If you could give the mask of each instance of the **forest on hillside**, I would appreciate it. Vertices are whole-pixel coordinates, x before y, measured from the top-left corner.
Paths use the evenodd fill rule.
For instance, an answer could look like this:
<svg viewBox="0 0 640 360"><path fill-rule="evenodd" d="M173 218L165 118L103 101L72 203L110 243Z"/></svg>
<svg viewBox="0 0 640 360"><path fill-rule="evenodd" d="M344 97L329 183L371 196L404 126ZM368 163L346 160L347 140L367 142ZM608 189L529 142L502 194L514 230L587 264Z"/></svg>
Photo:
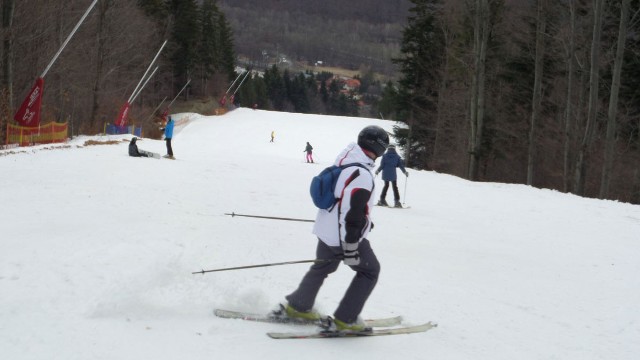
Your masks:
<svg viewBox="0 0 640 360"><path fill-rule="evenodd" d="M547 0L525 1L509 0L411 0L412 5L403 36L401 54L396 60L401 74L399 81L386 87L379 110L387 116L408 124L408 131L399 131L400 140L407 150L408 161L412 166L458 175L471 180L517 183L569 192L580 195L640 203L640 0L574 0L559 1Z"/></svg>
<svg viewBox="0 0 640 360"><path fill-rule="evenodd" d="M409 0L330 0L316 1L282 0L275 1L263 0L219 0L218 3L234 30L234 37L237 54L246 56L255 67L263 69L280 62L282 55L293 61L306 62L312 64L320 60L327 66L341 67L353 70L367 68L390 77L397 75L397 68L390 59L399 54L402 29L406 21L410 4Z"/></svg>

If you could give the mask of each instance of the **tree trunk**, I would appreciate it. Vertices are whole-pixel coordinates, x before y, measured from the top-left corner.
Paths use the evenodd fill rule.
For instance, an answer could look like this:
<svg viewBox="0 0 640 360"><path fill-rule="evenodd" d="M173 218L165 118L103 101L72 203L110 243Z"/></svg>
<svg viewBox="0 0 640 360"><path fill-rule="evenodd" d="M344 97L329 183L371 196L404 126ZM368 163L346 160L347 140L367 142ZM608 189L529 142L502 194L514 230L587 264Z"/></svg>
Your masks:
<svg viewBox="0 0 640 360"><path fill-rule="evenodd" d="M471 123L470 130L470 154L468 178L475 181L478 177L479 161L482 143L485 99L484 93L485 85L485 69L489 31L489 8L487 0L476 0L476 10L474 28L474 48L475 66L472 84L471 102L470 109L470 119Z"/></svg>
<svg viewBox="0 0 640 360"><path fill-rule="evenodd" d="M105 28L106 14L111 4L111 0L104 0L99 2L98 15L98 22L96 32L96 36L98 40L96 59L96 69L93 87L92 102L89 127L93 129L94 125L96 124L99 107L100 93L103 76L103 68L106 54L105 53L106 32Z"/></svg>
<svg viewBox="0 0 640 360"><path fill-rule="evenodd" d="M436 170L437 159L441 159L439 152L441 140L443 136L443 118L445 111L445 100L444 100L447 88L449 63L449 55L450 43L447 30L445 26L443 26L444 42L445 49L444 54L444 63L441 71L442 77L439 87L436 114L436 124L433 154L432 165L431 169Z"/></svg>
<svg viewBox="0 0 640 360"><path fill-rule="evenodd" d="M414 111L413 106L411 106L410 111L408 125L407 144L406 142L405 152L404 157L405 155L405 166L407 167L411 167L413 166L413 162L411 158L411 148L413 133L414 115Z"/></svg>
<svg viewBox="0 0 640 360"><path fill-rule="evenodd" d="M569 0L570 12L570 23L569 46L567 57L567 85L566 106L564 116L564 155L563 178L563 190L566 192L570 191L570 178L569 174L571 169L570 162L570 149L572 136L572 125L571 127L572 111L573 83L574 67L576 20L576 15L575 0Z"/></svg>
<svg viewBox="0 0 640 360"><path fill-rule="evenodd" d="M595 125L597 118L597 112L599 77L599 64L602 26L603 8L604 0L595 0L595 6L593 10L594 19L590 61L590 79L589 90L590 88L589 98L587 120L585 127L584 134L580 146L576 165L575 192L578 195L585 195L586 170L588 163L589 148L592 141Z"/></svg>
<svg viewBox="0 0 640 360"><path fill-rule="evenodd" d="M12 34L13 16L15 5L15 0L3 0L2 5L2 24L3 46L2 60L3 64L3 81L2 85L6 90L9 101L9 107L13 108L11 101L13 93L13 70L12 66L13 48Z"/></svg>
<svg viewBox="0 0 640 360"><path fill-rule="evenodd" d="M3 0L2 5L2 34L3 38L2 65L2 73L3 77L0 89L0 143L4 143L5 137L5 131L8 121L13 115L13 69L12 65L13 59L13 18L15 6L15 0Z"/></svg>
<svg viewBox="0 0 640 360"><path fill-rule="evenodd" d="M605 149L600 192L599 196L602 200L607 197L613 164L616 124L618 97L620 85L620 81L623 58L628 29L627 29L629 13L629 6L630 0L622 0L621 9L621 13L615 60L614 65L611 89L608 112L607 130L605 144Z"/></svg>
<svg viewBox="0 0 640 360"><path fill-rule="evenodd" d="M543 63L545 50L544 41L546 29L546 17L544 10L546 7L546 0L538 0L537 9L537 20L536 45L534 79L531 120L529 134L528 160L527 173L527 185L533 185L534 168L536 144L536 127L540 114L543 71Z"/></svg>

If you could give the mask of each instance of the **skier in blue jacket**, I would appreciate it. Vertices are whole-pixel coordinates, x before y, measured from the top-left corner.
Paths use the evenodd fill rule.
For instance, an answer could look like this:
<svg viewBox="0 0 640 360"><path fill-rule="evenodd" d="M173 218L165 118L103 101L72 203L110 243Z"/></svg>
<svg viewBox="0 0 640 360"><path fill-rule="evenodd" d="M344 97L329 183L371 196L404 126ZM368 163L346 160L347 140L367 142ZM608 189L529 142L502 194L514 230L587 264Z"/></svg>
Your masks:
<svg viewBox="0 0 640 360"><path fill-rule="evenodd" d="M170 115L164 129L164 133L166 142L167 151L167 155L163 156L166 158L174 159L171 143L171 140L173 135L174 123L174 122Z"/></svg>
<svg viewBox="0 0 640 360"><path fill-rule="evenodd" d="M403 159L397 154L395 145L389 145L387 151L383 156L379 167L374 174L378 175L382 170L382 177L384 184L380 199L377 205L382 206L389 206L385 199L389 184L391 182L393 191L394 193L395 207L401 208L399 191L397 185L397 179L396 168L400 168L404 174L404 175L408 177L408 173L405 168Z"/></svg>

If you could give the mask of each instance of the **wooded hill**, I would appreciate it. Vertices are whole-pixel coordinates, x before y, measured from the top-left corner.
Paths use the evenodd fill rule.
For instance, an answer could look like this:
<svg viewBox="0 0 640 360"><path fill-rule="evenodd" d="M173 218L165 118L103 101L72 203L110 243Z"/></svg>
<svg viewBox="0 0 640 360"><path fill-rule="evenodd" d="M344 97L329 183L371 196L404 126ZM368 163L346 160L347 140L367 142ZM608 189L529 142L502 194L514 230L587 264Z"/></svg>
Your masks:
<svg viewBox="0 0 640 360"><path fill-rule="evenodd" d="M282 63L283 56L290 61L301 61L313 64L317 61L321 61L328 66L335 66L355 70L365 67L388 76L397 76L397 67L391 63L391 58L399 54L402 28L406 23L410 2L406 0L329 0L317 1L283 0L274 1L264 0L219 0L218 5L225 14L234 32L234 40L237 54L246 56L258 68L263 69L275 63Z"/></svg>

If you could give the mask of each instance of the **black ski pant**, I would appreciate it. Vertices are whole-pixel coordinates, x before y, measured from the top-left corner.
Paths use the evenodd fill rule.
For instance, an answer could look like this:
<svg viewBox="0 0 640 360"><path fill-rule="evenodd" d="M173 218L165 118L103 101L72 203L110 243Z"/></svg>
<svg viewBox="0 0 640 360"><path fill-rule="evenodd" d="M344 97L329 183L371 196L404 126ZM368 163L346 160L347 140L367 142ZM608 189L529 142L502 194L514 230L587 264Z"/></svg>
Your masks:
<svg viewBox="0 0 640 360"><path fill-rule="evenodd" d="M171 138L167 138L166 141L167 153L169 156L173 156L173 153L171 143Z"/></svg>
<svg viewBox="0 0 640 360"><path fill-rule="evenodd" d="M360 257L360 264L356 266L350 266L356 273L333 316L343 322L352 323L357 319L377 282L380 270L380 264L367 239L363 239L360 243L358 249ZM313 308L317 294L328 275L336 271L341 262L343 251L341 247L330 247L319 239L316 251L316 260L329 260L327 261L314 263L304 276L298 288L292 293L286 296L289 305L299 311L309 311Z"/></svg>
<svg viewBox="0 0 640 360"><path fill-rule="evenodd" d="M397 185L397 181L384 181L384 185L382 190L380 200L385 200L387 192L389 187L389 183L391 182L394 195L394 199L397 203L398 202L400 201L400 197L399 192Z"/></svg>

